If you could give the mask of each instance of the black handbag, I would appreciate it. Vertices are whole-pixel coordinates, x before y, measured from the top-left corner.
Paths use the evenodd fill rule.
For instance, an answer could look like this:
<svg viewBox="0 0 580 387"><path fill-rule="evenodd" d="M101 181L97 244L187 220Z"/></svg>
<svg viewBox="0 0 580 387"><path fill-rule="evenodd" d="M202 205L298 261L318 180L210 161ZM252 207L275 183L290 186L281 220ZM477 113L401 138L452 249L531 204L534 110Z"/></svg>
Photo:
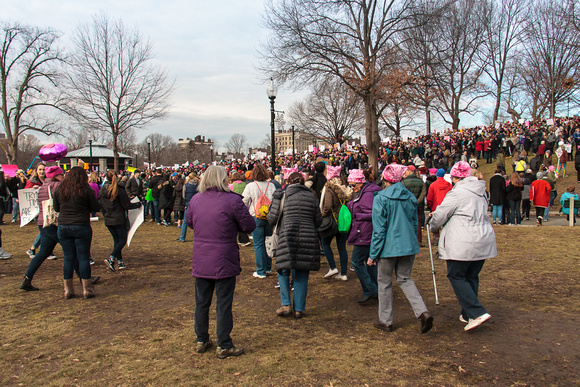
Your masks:
<svg viewBox="0 0 580 387"><path fill-rule="evenodd" d="M318 228L317 230L321 237L332 237L338 234L338 225L335 219L333 214L323 217L323 220L321 224Z"/></svg>

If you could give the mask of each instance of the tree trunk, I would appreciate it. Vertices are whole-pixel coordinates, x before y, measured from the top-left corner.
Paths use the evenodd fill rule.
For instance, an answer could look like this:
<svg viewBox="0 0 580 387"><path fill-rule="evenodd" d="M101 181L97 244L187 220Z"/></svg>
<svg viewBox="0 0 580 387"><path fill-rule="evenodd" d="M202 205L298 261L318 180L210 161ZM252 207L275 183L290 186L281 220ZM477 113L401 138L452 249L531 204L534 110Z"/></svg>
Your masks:
<svg viewBox="0 0 580 387"><path fill-rule="evenodd" d="M118 172L119 170L119 164L118 147L117 143L118 137L117 133L113 130L112 143L114 159L114 170Z"/></svg>
<svg viewBox="0 0 580 387"><path fill-rule="evenodd" d="M493 117L493 123L494 125L497 120L498 122L499 114L501 99L501 88L498 84L496 92L496 102Z"/></svg>
<svg viewBox="0 0 580 387"><path fill-rule="evenodd" d="M368 94L363 98L365 109L365 122L368 159L370 165L372 165L374 171L378 174L378 153L380 138L378 131L378 118L376 106L376 102L372 96L372 94Z"/></svg>

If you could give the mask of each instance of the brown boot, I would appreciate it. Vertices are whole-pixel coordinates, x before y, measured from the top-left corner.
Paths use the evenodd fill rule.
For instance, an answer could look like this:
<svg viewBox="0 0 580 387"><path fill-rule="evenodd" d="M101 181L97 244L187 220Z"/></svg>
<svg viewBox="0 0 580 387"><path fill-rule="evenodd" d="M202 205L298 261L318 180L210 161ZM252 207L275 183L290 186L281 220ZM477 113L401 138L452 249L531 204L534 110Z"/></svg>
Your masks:
<svg viewBox="0 0 580 387"><path fill-rule="evenodd" d="M95 292L91 279L82 279L83 291L83 299L87 299L95 297Z"/></svg>
<svg viewBox="0 0 580 387"><path fill-rule="evenodd" d="M66 299L70 299L74 297L74 290L73 283L73 279L65 279L63 280L64 286L64 298Z"/></svg>

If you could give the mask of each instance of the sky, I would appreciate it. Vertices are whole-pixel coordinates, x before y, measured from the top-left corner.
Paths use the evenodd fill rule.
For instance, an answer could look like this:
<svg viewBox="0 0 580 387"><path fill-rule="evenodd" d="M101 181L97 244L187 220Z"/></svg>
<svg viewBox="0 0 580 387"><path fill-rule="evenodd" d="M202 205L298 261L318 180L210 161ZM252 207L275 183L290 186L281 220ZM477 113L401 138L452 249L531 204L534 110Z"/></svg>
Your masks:
<svg viewBox="0 0 580 387"><path fill-rule="evenodd" d="M270 131L270 106L266 91L266 86L255 69L258 63L257 50L269 32L261 26L265 0L228 0L224 1L176 0L155 1L145 0L99 0L95 1L75 0L41 1L37 0L13 1L0 0L2 12L0 19L40 27L50 27L62 33L61 44L67 46L76 27L81 23L91 22L93 16L102 12L114 19L122 19L124 24L137 27L144 36L149 38L153 46L157 62L166 69L170 79L175 79L175 88L170 100L171 106L168 118L151 123L136 133L139 141L151 133L169 134L176 139L200 135L216 139L222 148L233 133L246 134L249 146L258 145ZM281 88L276 99L276 110L284 110L293 102L304 97L306 92L292 93Z"/></svg>

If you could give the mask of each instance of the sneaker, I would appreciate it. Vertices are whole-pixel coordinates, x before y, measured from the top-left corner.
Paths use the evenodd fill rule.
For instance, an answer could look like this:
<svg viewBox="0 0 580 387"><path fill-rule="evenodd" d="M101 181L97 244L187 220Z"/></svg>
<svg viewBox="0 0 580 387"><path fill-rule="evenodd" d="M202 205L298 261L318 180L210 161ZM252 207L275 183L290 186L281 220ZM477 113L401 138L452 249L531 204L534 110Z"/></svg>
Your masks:
<svg viewBox="0 0 580 387"><path fill-rule="evenodd" d="M4 251L3 251L1 252L0 253L0 260L5 260L9 259L13 257L13 255L8 253Z"/></svg>
<svg viewBox="0 0 580 387"><path fill-rule="evenodd" d="M253 277L263 279L267 278L267 276L265 275L261 275L256 272L254 272L253 275Z"/></svg>
<svg viewBox="0 0 580 387"><path fill-rule="evenodd" d="M540 215L538 218L537 216L537 224L538 226L542 226L542 223L543 219Z"/></svg>
<svg viewBox="0 0 580 387"><path fill-rule="evenodd" d="M94 265L95 261L91 258L90 257L89 262L91 266Z"/></svg>
<svg viewBox="0 0 580 387"><path fill-rule="evenodd" d="M349 280L348 279L346 275L342 275L340 274L335 276L335 279L345 281Z"/></svg>
<svg viewBox="0 0 580 387"><path fill-rule="evenodd" d="M354 272L355 271L354 267L351 266L349 270L350 270Z"/></svg>
<svg viewBox="0 0 580 387"><path fill-rule="evenodd" d="M180 242L185 243L186 241L180 238L177 238L176 241Z"/></svg>
<svg viewBox="0 0 580 387"><path fill-rule="evenodd" d="M338 269L336 268L332 269L330 269L324 276L324 278L329 278L339 273Z"/></svg>
<svg viewBox="0 0 580 387"><path fill-rule="evenodd" d="M116 271L114 265L114 260L111 258L107 259L104 260L104 261L107 266L110 270L114 272Z"/></svg>
<svg viewBox="0 0 580 387"><path fill-rule="evenodd" d="M126 269L126 266L122 260L119 260L117 261L118 265L118 269Z"/></svg>
<svg viewBox="0 0 580 387"><path fill-rule="evenodd" d="M478 327L482 324L490 319L492 317L487 313L484 314L474 319L469 319L469 321L467 325L466 325L464 329L465 331L469 331L474 329Z"/></svg>
<svg viewBox="0 0 580 387"><path fill-rule="evenodd" d="M47 260L55 260L58 258L54 255L49 255L47 258Z"/></svg>
<svg viewBox="0 0 580 387"><path fill-rule="evenodd" d="M197 350L196 348L197 353L205 353L213 344L210 339L206 342L197 342Z"/></svg>
<svg viewBox="0 0 580 387"><path fill-rule="evenodd" d="M274 287L274 288L279 289L280 288L280 284L278 281L277 283Z"/></svg>
<svg viewBox="0 0 580 387"><path fill-rule="evenodd" d="M242 355L245 351L242 347L237 347L233 346L235 347L225 349L218 347L216 351L216 356L220 359L224 359L231 356L238 356Z"/></svg>
<svg viewBox="0 0 580 387"><path fill-rule="evenodd" d="M462 316L464 315L460 315L459 317L459 321L466 324L469 322Z"/></svg>
<svg viewBox="0 0 580 387"><path fill-rule="evenodd" d="M293 313L292 306L290 305L285 305L287 306L282 306L278 309L276 310L276 314L281 317L288 317L292 315Z"/></svg>
<svg viewBox="0 0 580 387"><path fill-rule="evenodd" d="M33 259L35 256L35 250L33 249L28 249L26 252L26 254L31 258L29 259Z"/></svg>
<svg viewBox="0 0 580 387"><path fill-rule="evenodd" d="M176 228L181 229L181 226L179 225L176 226L178 227Z"/></svg>
<svg viewBox="0 0 580 387"><path fill-rule="evenodd" d="M242 247L244 247L252 245L252 242L251 241L246 243L241 244Z"/></svg>

